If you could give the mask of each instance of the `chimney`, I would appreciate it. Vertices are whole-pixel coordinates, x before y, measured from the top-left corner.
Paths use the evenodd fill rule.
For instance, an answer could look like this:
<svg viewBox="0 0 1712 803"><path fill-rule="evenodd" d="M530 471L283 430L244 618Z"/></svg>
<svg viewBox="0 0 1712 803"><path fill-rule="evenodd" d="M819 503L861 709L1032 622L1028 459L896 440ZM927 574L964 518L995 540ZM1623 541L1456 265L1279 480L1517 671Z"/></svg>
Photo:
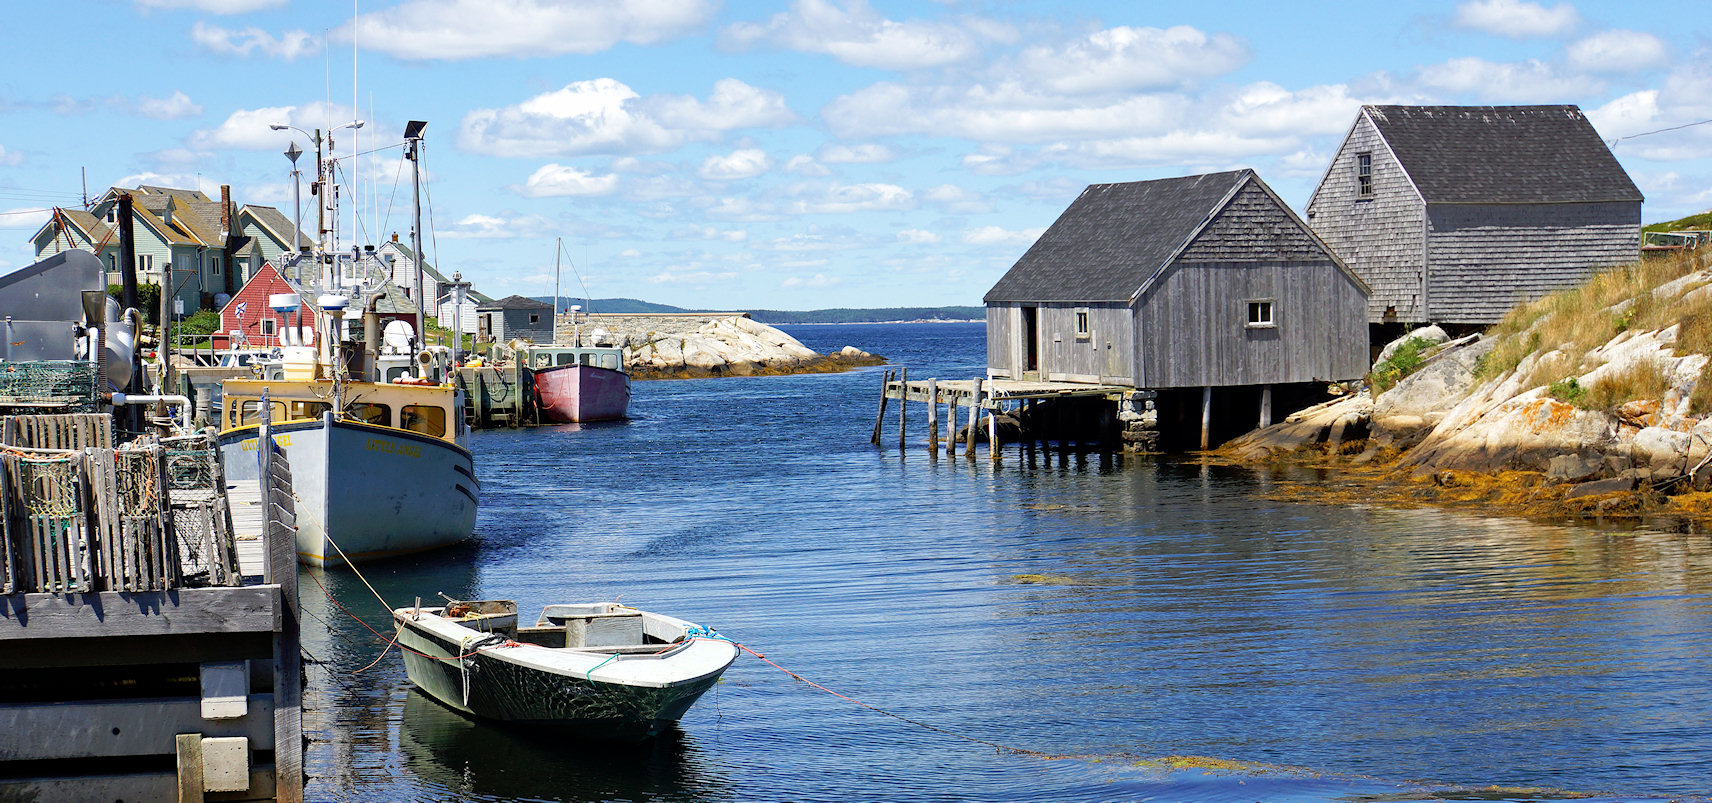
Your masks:
<svg viewBox="0 0 1712 803"><path fill-rule="evenodd" d="M220 234L222 241L229 239L231 232L231 202L230 185L221 184L221 205Z"/></svg>
<svg viewBox="0 0 1712 803"><path fill-rule="evenodd" d="M399 236L397 232L393 232L391 236L391 240L394 244L399 242Z"/></svg>

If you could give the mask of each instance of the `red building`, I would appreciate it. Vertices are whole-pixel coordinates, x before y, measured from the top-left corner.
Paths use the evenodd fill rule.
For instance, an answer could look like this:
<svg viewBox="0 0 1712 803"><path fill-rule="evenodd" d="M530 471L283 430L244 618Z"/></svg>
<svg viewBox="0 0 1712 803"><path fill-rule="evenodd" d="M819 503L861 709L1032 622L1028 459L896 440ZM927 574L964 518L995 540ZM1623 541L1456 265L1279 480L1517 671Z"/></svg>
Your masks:
<svg viewBox="0 0 1712 803"><path fill-rule="evenodd" d="M211 335L215 348L266 348L281 345L281 333L291 326L313 326L313 317L305 319L303 308L292 312L279 312L269 307L269 295L283 293L297 293L271 264L264 264L227 304L220 312L221 321L220 330ZM234 344L234 332L241 333Z"/></svg>

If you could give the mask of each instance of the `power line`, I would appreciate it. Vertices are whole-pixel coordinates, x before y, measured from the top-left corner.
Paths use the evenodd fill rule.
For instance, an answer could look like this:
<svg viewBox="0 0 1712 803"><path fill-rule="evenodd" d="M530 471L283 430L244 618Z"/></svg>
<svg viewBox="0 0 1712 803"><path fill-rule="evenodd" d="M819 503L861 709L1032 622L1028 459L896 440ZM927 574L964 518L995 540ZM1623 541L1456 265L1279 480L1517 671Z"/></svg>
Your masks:
<svg viewBox="0 0 1712 803"><path fill-rule="evenodd" d="M1608 142L1608 148L1614 149L1619 142L1626 140L1644 136L1678 130L1706 124L1712 123L1712 119L1708 119L1659 129L1625 136L1616 138Z"/></svg>

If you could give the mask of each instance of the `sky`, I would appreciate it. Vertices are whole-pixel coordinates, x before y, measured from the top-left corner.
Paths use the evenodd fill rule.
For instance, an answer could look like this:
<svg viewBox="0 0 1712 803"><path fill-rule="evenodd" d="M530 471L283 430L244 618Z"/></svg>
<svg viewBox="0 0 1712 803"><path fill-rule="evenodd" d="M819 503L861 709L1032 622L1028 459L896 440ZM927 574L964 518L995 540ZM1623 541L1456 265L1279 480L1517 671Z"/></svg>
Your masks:
<svg viewBox="0 0 1712 803"><path fill-rule="evenodd" d="M292 211L289 142L314 154L308 136L273 124L316 130L365 121L333 134L343 201L343 245L410 237L410 175L399 146L406 121L424 120L425 242L431 264L492 296L553 294L556 254L564 296L629 297L692 308L755 309L980 305L982 296L1086 185L1252 168L1299 212L1363 104L1579 104L1646 196L1642 220L1652 223L1712 209L1712 125L1690 125L1712 119L1712 25L1699 2L1279 3L1275 2L734 0L59 0L9 4L0 65L0 272L34 262L30 239L54 206L75 207L111 186L232 187L234 200Z"/></svg>

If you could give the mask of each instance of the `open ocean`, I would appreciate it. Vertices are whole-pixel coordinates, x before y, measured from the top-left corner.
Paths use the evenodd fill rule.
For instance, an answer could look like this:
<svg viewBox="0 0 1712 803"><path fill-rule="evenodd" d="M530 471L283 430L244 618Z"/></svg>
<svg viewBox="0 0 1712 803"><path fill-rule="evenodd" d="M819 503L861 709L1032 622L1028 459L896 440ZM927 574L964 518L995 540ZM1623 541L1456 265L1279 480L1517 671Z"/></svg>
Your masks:
<svg viewBox="0 0 1712 803"><path fill-rule="evenodd" d="M630 422L477 433L472 443L484 489L476 539L456 548L361 568L391 606L438 597L513 598L529 622L548 603L613 600L709 625L800 675L872 708L817 690L746 654L672 732L640 748L593 747L466 720L410 688L396 651L372 665L385 644L351 615L390 635L387 611L350 571L302 571L310 799L345 801L1230 801L1692 799L1712 793L1712 540L1706 535L1559 526L1430 510L1311 506L1269 501L1266 472L1166 459L1087 457L1027 463L1013 447L1000 465L928 454L921 405L911 405L911 449L899 454L892 414L881 449L869 445L881 368L844 374L636 383ZM967 378L984 373L983 324L878 324L782 327L822 353L852 344L910 368L911 379ZM1003 752L982 741L1048 755Z"/></svg>

